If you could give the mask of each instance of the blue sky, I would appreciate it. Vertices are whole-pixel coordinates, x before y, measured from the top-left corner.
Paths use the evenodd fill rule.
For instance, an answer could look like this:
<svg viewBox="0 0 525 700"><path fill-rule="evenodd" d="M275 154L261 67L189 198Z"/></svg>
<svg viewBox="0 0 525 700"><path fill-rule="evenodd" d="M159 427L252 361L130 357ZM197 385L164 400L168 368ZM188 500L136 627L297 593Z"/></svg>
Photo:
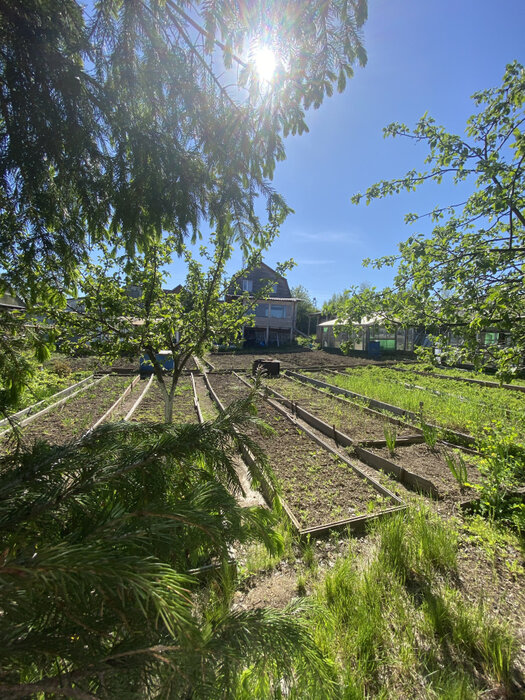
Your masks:
<svg viewBox="0 0 525 700"><path fill-rule="evenodd" d="M447 184L426 186L415 192L356 206L349 201L352 195L379 180L400 176L413 167L421 170L426 152L423 146L401 139L383 139L382 128L392 121L400 121L412 126L426 111L450 131L463 134L466 120L475 109L470 97L475 91L499 85L507 63L515 59L525 63L525 0L385 0L369 0L369 18L364 28L364 40L368 55L368 65L358 70L343 94L327 99L319 110L312 110L306 115L310 133L286 139L287 160L277 165L273 184L295 211L283 225L279 238L265 257L268 265L293 257L298 265L287 274L290 285L303 284L320 305L334 293L364 281L382 288L390 283L394 274L391 269L376 270L362 267L361 259L395 253L399 242L416 232L430 232L429 222L406 226L403 217L409 210L423 213L436 205L461 201L461 191ZM182 269L176 264L172 282L181 281ZM240 256L234 256L232 266L240 265Z"/></svg>

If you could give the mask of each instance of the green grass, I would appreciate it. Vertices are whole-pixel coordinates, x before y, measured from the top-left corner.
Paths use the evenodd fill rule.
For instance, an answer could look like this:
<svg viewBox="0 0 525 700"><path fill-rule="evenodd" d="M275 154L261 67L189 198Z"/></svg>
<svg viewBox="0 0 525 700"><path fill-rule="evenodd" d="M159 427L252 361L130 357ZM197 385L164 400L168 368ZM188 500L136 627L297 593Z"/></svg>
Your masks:
<svg viewBox="0 0 525 700"><path fill-rule="evenodd" d="M28 384L24 389L17 405L13 408L13 412L19 411L35 403L42 401L49 403L55 394L91 375L91 371L77 371L57 374L53 369L39 368L30 379ZM40 409L44 407L43 404Z"/></svg>
<svg viewBox="0 0 525 700"><path fill-rule="evenodd" d="M316 606L311 620L312 630L317 642L337 668L340 686L340 697L357 699L421 697L436 698L476 698L482 692L497 685L509 686L516 651L515 642L505 626L491 617L483 606L469 602L456 586L458 535L453 525L445 523L429 509L412 507L404 514L397 514L376 524L371 534L375 547L365 556L357 555L355 545L346 557L342 558L318 585L315 597Z"/></svg>
<svg viewBox="0 0 525 700"><path fill-rule="evenodd" d="M480 434L485 426L498 424L505 425L512 423L518 434L519 441L525 444L525 395L502 388L486 388L481 386L460 383L435 377L424 377L408 372L401 373L391 369L371 366L348 369L345 373L322 376L325 381L365 396L389 403L422 416L425 422L433 422L446 427L476 435Z"/></svg>
<svg viewBox="0 0 525 700"><path fill-rule="evenodd" d="M478 380L492 382L499 384L498 378L493 374L488 374L481 371L467 370L457 369L450 367L443 366L439 367L430 366L427 364L416 364L411 366L412 369L433 374L438 377L441 376L445 377L447 376ZM525 386L525 378L514 378L503 383L521 386ZM398 365L403 369L407 369L406 364Z"/></svg>

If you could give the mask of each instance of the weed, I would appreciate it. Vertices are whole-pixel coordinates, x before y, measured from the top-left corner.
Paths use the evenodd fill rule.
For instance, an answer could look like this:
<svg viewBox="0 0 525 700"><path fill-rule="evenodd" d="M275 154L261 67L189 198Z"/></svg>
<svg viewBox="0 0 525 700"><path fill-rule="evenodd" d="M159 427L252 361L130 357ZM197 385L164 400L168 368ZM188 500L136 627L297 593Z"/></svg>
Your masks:
<svg viewBox="0 0 525 700"><path fill-rule="evenodd" d="M397 430L395 426L389 423L385 423L383 429L385 439L386 443L390 456L394 457L395 452L397 437Z"/></svg>
<svg viewBox="0 0 525 700"><path fill-rule="evenodd" d="M261 543L253 543L248 546L246 550L245 561L239 572L242 579L246 578L260 571L268 571L273 569L283 559L293 563L295 559L293 534L290 524L283 516L276 530L282 539L283 547L283 553L271 554L265 546Z"/></svg>
<svg viewBox="0 0 525 700"><path fill-rule="evenodd" d="M421 429L423 434L423 438L426 445L433 451L435 450L438 438L438 433L436 428L422 421L421 425Z"/></svg>
<svg viewBox="0 0 525 700"><path fill-rule="evenodd" d="M448 467L462 491L468 484L468 475L466 462L462 454L460 453L456 455L452 453L445 454L445 459Z"/></svg>
<svg viewBox="0 0 525 700"><path fill-rule="evenodd" d="M304 563L307 568L313 568L315 561L315 546L311 539L309 535L308 535L305 541L302 545L302 555Z"/></svg>
<svg viewBox="0 0 525 700"><path fill-rule="evenodd" d="M378 558L404 582L411 578L428 579L435 570L446 572L455 570L457 565L457 535L452 527L444 524L442 520L429 509L421 507L417 509L410 509L405 513L398 513L383 521L376 524L373 531L379 535Z"/></svg>
<svg viewBox="0 0 525 700"><path fill-rule="evenodd" d="M517 432L513 429L504 429L502 424L494 424L490 427L486 427L479 444L479 448L483 456L479 466L482 476L480 488L480 511L492 518L498 518L508 522L519 530L523 530L525 526L525 506L514 498L510 494L522 480L525 473L525 459L516 446Z"/></svg>
<svg viewBox="0 0 525 700"><path fill-rule="evenodd" d="M377 545L363 557L352 548L346 557L339 559L317 589L317 602L311 623L317 643L337 661L345 698L435 697L457 700L474 700L483 690L493 687L495 682L509 685L516 645L506 628L491 618L485 609L464 599L461 592L453 587L454 578L446 574L456 569L457 537L456 530L427 508L409 508L406 512L376 523L370 532Z"/></svg>

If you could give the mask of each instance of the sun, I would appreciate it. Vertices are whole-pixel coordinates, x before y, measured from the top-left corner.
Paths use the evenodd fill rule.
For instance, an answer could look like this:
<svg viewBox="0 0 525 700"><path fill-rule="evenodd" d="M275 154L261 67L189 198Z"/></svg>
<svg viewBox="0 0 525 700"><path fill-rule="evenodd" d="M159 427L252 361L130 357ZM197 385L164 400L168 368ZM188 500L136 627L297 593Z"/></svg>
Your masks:
<svg viewBox="0 0 525 700"><path fill-rule="evenodd" d="M261 46L256 49L254 56L254 63L259 79L267 82L271 82L273 78L277 64L276 55L270 47L266 46Z"/></svg>

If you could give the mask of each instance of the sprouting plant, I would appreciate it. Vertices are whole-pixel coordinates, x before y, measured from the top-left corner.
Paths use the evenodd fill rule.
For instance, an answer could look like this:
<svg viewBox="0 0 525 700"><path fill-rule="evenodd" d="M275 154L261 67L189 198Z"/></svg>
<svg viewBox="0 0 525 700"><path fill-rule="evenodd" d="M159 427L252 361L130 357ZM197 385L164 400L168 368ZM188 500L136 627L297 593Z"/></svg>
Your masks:
<svg viewBox="0 0 525 700"><path fill-rule="evenodd" d="M428 447L432 450L434 450L438 439L438 434L436 428L422 421L421 427L423 435L424 441Z"/></svg>
<svg viewBox="0 0 525 700"><path fill-rule="evenodd" d="M310 568L313 566L315 559L315 550L314 545L311 541L310 536L308 535L304 544L302 548L303 560L306 567Z"/></svg>
<svg viewBox="0 0 525 700"><path fill-rule="evenodd" d="M390 456L394 456L395 452L397 436L397 430L395 426L389 423L385 423L383 428L386 445L388 449Z"/></svg>
<svg viewBox="0 0 525 700"><path fill-rule="evenodd" d="M456 455L452 453L446 453L445 458L447 465L458 484L461 490L468 485L468 475L466 462L462 454Z"/></svg>

